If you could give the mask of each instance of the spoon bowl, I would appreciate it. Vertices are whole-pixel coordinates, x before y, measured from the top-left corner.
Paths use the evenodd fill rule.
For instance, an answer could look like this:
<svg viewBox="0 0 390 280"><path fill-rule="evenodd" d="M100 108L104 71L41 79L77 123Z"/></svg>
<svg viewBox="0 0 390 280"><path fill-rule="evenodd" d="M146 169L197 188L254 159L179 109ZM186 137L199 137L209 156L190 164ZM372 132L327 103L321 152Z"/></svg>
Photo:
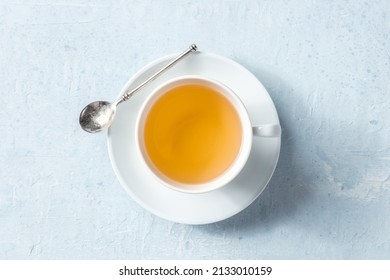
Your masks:
<svg viewBox="0 0 390 280"><path fill-rule="evenodd" d="M86 106L80 113L79 122L81 126L86 132L93 133L101 131L109 127L114 119L116 112L116 104L113 104L107 101L94 101Z"/></svg>

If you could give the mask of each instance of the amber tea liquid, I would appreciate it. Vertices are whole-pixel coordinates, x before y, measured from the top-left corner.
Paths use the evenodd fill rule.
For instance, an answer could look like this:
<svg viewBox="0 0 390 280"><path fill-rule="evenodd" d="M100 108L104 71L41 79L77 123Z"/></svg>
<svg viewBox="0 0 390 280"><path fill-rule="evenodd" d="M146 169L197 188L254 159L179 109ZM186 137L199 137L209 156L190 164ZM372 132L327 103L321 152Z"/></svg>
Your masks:
<svg viewBox="0 0 390 280"><path fill-rule="evenodd" d="M229 100L220 93L210 88L200 85L182 85L168 91L155 102L149 112L145 122L144 135L145 146L148 156L158 170L173 180L183 183L192 184L206 183L224 173L232 164L239 153L242 139L242 128L239 116L236 110Z"/></svg>

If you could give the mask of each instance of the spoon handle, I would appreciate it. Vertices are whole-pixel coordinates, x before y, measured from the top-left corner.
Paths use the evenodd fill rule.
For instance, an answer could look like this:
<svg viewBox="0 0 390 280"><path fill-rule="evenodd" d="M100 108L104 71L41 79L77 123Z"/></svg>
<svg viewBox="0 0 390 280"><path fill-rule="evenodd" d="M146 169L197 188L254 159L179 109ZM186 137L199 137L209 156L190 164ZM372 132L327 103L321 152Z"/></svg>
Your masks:
<svg viewBox="0 0 390 280"><path fill-rule="evenodd" d="M197 50L197 46L193 43L189 48L178 56L172 61L157 72L149 78L130 91L124 94L116 101L116 105L118 105L123 102L126 101L136 93L136 92L147 84L155 79L161 74L170 68L175 64L192 52L198 51Z"/></svg>

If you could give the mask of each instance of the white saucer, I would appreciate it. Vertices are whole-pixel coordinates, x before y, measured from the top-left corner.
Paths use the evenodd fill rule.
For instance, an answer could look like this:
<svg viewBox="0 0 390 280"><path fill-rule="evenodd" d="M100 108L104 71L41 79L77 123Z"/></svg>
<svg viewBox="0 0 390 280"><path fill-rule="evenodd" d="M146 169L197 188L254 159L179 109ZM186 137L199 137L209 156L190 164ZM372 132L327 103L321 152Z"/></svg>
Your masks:
<svg viewBox="0 0 390 280"><path fill-rule="evenodd" d="M164 81L183 75L201 75L221 81L237 93L247 108L252 124L257 125L272 123L279 124L277 112L271 99L266 90L256 77L245 68L232 60L212 54L200 52L190 55L167 72L141 90L127 102L119 106L115 120L108 132L108 146L110 158L115 172L121 184L134 200L150 212L158 216L171 221L188 224L204 224L216 222L230 217L241 211L252 203L261 193L265 188L273 173L277 163L280 150L281 137L271 138L254 137L250 157L240 174L229 184L219 190L200 194L187 194L175 191L162 185L151 176L141 162L141 158L135 149L135 121L141 105L151 91ZM121 94L140 83L173 59L177 55L170 55L153 62L142 69L128 82L122 90Z"/></svg>

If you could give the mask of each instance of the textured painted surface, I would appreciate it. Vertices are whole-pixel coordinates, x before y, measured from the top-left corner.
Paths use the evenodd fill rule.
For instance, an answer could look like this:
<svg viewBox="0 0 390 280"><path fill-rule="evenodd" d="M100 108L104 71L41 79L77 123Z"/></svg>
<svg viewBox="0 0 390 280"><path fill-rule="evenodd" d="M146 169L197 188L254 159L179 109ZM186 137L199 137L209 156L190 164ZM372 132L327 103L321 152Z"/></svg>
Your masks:
<svg viewBox="0 0 390 280"><path fill-rule="evenodd" d="M390 258L390 1L144 1L20 0L0 2L0 123L1 133L0 156L0 259L139 259L196 258L203 259L322 258L331 259ZM278 110L284 131L280 161L274 176L264 194L243 212L223 222L202 226L174 224L151 215L129 198L116 179L108 158L105 134L88 135L78 127L78 115L81 108L92 100L113 99L131 75L147 63L164 55L180 51L195 41L202 50L221 54L236 60L248 68L262 81L272 97Z"/></svg>

